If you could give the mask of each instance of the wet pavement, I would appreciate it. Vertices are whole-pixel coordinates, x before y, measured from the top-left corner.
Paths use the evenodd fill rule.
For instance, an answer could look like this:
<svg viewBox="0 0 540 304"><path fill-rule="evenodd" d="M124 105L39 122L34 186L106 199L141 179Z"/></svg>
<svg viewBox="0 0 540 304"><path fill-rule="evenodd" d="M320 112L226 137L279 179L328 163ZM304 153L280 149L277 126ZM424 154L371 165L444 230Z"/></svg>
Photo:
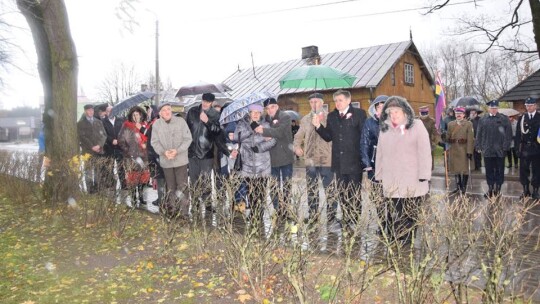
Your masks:
<svg viewBox="0 0 540 304"><path fill-rule="evenodd" d="M504 275L514 276L512 283L515 284L514 288L529 297L535 302L540 303L540 259L539 240L540 236L539 232L540 228L540 205L537 204L527 215L525 220L526 224L521 230L521 238L519 252L523 253L523 258L517 258L517 265L507 265L507 272L516 272L512 274L508 273ZM505 168L505 181L501 189L501 193L504 200L500 200L508 205L510 222L512 219L512 209L521 207L524 203L519 197L522 192L522 187L519 181L519 170L516 168ZM486 200L483 195L487 190L487 184L484 176L483 167L481 172L471 172L471 176L467 190L467 196L479 205L485 204ZM434 169L432 175L430 192L433 197L448 192L445 179L444 169L440 166ZM301 188L305 183L305 168L302 162L297 160L294 167L294 185ZM477 261L471 260L470 264L465 267L476 277L482 277L481 271ZM455 184L453 176L449 176L450 181L449 186L449 190L455 189ZM486 281L481 278L475 285L482 284ZM306 206L300 210L307 210L307 201L305 202ZM330 238L332 234L327 234ZM367 246L377 246L368 244Z"/></svg>

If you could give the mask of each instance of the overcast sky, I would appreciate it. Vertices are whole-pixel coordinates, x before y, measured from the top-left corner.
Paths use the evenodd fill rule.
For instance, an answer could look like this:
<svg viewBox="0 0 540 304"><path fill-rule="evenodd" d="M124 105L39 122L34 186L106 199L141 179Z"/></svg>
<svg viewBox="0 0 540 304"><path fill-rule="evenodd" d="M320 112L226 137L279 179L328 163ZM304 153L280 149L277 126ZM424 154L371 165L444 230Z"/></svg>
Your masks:
<svg viewBox="0 0 540 304"><path fill-rule="evenodd" d="M411 28L414 41L420 49L430 48L448 37L458 17L488 13L495 19L509 16L509 0L488 0L480 2L456 5L434 14L424 15L425 9L419 9L429 4L429 0L284 0L262 1L234 0L225 1L205 0L168 1L164 0L139 0L132 15L138 24L128 30L125 22L119 18L117 8L121 0L66 0L72 33L79 58L79 86L89 98L96 100L98 87L104 76L112 70L115 64L122 63L135 66L136 71L143 76L153 73L155 64L155 19L159 19L160 76L163 81L170 80L176 88L188 83L200 81L218 82L223 80L240 68L251 68L251 52L256 66L299 58L303 46L318 45L320 54L407 40ZM11 69L5 78L5 86L0 93L0 107L11 108L20 105L37 106L42 92L36 68L36 58L30 31L23 29L13 30L13 39L22 49L15 54L16 61L21 70ZM14 12L5 14L10 22L23 27L28 27L21 15ZM527 3L524 12L530 16L530 10ZM482 40L477 38L468 40L476 44Z"/></svg>

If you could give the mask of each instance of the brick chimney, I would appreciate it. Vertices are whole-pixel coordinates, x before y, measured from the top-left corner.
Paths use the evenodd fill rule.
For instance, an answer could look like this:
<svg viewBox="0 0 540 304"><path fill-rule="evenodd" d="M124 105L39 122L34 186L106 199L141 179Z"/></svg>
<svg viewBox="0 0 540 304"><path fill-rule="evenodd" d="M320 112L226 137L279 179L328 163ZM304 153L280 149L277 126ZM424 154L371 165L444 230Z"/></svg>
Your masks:
<svg viewBox="0 0 540 304"><path fill-rule="evenodd" d="M302 48L302 57L301 59L306 61L307 65L317 65L321 64L321 59L318 52L318 47L316 46L308 46Z"/></svg>

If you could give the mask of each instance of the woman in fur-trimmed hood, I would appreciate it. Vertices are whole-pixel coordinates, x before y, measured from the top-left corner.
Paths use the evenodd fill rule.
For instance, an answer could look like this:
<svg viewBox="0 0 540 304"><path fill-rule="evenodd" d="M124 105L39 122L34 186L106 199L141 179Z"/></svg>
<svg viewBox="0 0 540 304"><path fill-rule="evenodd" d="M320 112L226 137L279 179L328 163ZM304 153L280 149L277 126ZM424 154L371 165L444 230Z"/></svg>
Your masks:
<svg viewBox="0 0 540 304"><path fill-rule="evenodd" d="M428 132L421 121L414 118L414 111L405 98L397 96L392 96L387 99L382 110L380 122L380 132L376 154L375 179L382 183L384 196L392 199L392 205L396 209L397 217L389 207L388 216L393 226L402 228L414 226L414 211L422 199L429 192L429 181L431 177L431 146Z"/></svg>

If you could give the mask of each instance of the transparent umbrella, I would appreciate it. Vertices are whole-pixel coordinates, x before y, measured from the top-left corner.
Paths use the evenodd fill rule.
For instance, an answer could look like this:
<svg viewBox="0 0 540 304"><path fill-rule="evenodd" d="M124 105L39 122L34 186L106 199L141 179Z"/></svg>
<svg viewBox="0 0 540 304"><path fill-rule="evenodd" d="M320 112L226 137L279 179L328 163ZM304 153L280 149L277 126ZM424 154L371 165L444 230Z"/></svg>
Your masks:
<svg viewBox="0 0 540 304"><path fill-rule="evenodd" d="M220 122L222 125L230 122L237 121L243 118L248 112L248 106L255 103L261 103L266 99L272 97L276 98L274 94L267 92L256 92L235 100L231 103L225 108L223 110L220 117Z"/></svg>

